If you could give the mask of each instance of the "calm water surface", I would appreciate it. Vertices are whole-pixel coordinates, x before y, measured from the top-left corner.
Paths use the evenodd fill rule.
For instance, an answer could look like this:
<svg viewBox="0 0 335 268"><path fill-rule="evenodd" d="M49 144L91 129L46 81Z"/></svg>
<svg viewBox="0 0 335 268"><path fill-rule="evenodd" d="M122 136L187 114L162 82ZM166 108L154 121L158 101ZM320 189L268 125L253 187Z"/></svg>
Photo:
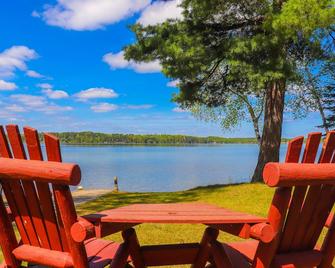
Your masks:
<svg viewBox="0 0 335 268"><path fill-rule="evenodd" d="M85 188L113 188L113 176L119 176L119 186L122 191L135 191L139 192L148 191L173 191L189 189L199 186L204 186L212 184L223 184L245 182L250 181L257 159L258 153L258 149L257 145L251 144L227 144L223 145L170 146L66 146L62 145L62 150L64 161L73 162L77 163L81 166L82 172L82 180L81 185ZM282 159L287 147L284 143L281 148L281 157Z"/></svg>

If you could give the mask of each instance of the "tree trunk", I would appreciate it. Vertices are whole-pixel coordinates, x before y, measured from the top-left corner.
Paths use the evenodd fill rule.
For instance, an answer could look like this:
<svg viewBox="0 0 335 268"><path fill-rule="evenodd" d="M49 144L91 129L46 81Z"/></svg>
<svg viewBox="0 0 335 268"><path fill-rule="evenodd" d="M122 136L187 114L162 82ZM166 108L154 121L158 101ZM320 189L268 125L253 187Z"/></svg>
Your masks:
<svg viewBox="0 0 335 268"><path fill-rule="evenodd" d="M305 72L307 73L308 79L309 84L311 93L313 97L316 101L317 102L318 110L319 110L322 122L322 126L325 130L327 134L329 131L329 130L326 118L324 111L324 107L323 107L321 99L320 94L317 89L314 81L313 76L311 72L308 67L309 66L305 66Z"/></svg>
<svg viewBox="0 0 335 268"><path fill-rule="evenodd" d="M259 122L257 116L256 116L252 106L251 106L249 102L248 101L247 106L248 110L251 118L252 120L253 125L256 139L259 146L260 148L261 144L261 137L259 127Z"/></svg>
<svg viewBox="0 0 335 268"><path fill-rule="evenodd" d="M284 101L286 85L285 80L281 80L270 83L266 91L265 99L264 120L264 124L261 143L257 166L256 167L252 178L252 182L258 182L262 181L262 174L264 167L267 162L279 162L279 153L281 141L282 127L283 117Z"/></svg>
<svg viewBox="0 0 335 268"><path fill-rule="evenodd" d="M317 93L315 97L317 102L317 103L320 114L322 121L323 125L322 125L324 128L326 133L330 132L329 131L329 129L323 106L320 98L318 94Z"/></svg>

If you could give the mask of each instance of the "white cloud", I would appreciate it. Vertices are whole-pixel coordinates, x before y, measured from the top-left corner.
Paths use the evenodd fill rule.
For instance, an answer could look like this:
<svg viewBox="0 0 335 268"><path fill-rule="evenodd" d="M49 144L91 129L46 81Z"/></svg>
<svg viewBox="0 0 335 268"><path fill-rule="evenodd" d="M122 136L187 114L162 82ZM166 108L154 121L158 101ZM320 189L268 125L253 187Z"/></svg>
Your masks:
<svg viewBox="0 0 335 268"><path fill-rule="evenodd" d="M49 89L45 89L41 91L49 98L52 99L60 99L67 98L69 97L68 93L62 90L55 90Z"/></svg>
<svg viewBox="0 0 335 268"><path fill-rule="evenodd" d="M39 18L40 16L40 15L35 9L31 14L32 18L33 17Z"/></svg>
<svg viewBox="0 0 335 268"><path fill-rule="evenodd" d="M91 30L100 29L107 25L116 23L144 9L152 1L148 0L57 0L57 4L53 5L46 5L43 12L39 13L33 10L32 16L37 17L41 17L47 24L73 30Z"/></svg>
<svg viewBox="0 0 335 268"><path fill-rule="evenodd" d="M15 100L28 106L35 107L39 107L44 105L45 103L46 105L46 100L43 96L39 96L23 94L14 94L16 95L11 95L11 98Z"/></svg>
<svg viewBox="0 0 335 268"><path fill-rule="evenodd" d="M182 8L178 6L180 5L182 1L180 0L174 0L170 1L156 1L151 4L144 9L140 17L137 22L145 26L150 25L154 25L160 23L162 23L168 19L181 19L183 18L182 13Z"/></svg>
<svg viewBox="0 0 335 268"><path fill-rule="evenodd" d="M60 112L72 111L73 109L73 107L69 106L61 106L54 104L49 104L47 107L43 108L42 108L38 111L45 112L47 114L51 114L55 113Z"/></svg>
<svg viewBox="0 0 335 268"><path fill-rule="evenodd" d="M188 112L188 111L179 107L176 107L171 110L174 112L179 113L183 113Z"/></svg>
<svg viewBox="0 0 335 268"><path fill-rule="evenodd" d="M6 105L5 109L11 112L25 112L26 110L25 108L19 105L15 104L12 104L7 106Z"/></svg>
<svg viewBox="0 0 335 268"><path fill-rule="evenodd" d="M142 62L138 63L132 60L128 61L124 58L124 52L122 51L120 52L115 54L111 53L108 53L103 56L103 61L109 65L111 69L132 69L139 73L151 73L160 72L162 68L158 60L153 61L149 62Z"/></svg>
<svg viewBox="0 0 335 268"><path fill-rule="evenodd" d="M31 111L36 111L45 113L49 114L57 112L71 111L73 108L69 106L60 106L53 103L48 102L48 101L44 96L40 96L24 94L14 94L16 95L11 95L11 99L17 102L17 104L24 108L25 109Z"/></svg>
<svg viewBox="0 0 335 268"><path fill-rule="evenodd" d="M8 90L14 90L18 87L17 86L16 84L11 82L7 82L3 80L0 79L0 89L1 91Z"/></svg>
<svg viewBox="0 0 335 268"><path fill-rule="evenodd" d="M53 87L51 84L47 83L39 83L41 84L37 84L36 86L41 88L42 89L52 89Z"/></svg>
<svg viewBox="0 0 335 268"><path fill-rule="evenodd" d="M136 110L146 109L150 109L154 107L154 105L148 104L145 104L141 105L125 105L124 107L125 109Z"/></svg>
<svg viewBox="0 0 335 268"><path fill-rule="evenodd" d="M96 99L103 98L117 98L118 96L118 94L112 89L100 87L96 88L91 88L78 92L80 93L75 94L75 98L76 97L80 100Z"/></svg>
<svg viewBox="0 0 335 268"><path fill-rule="evenodd" d="M29 48L25 46L13 46L10 48L5 50L1 53L0 54L0 77L7 77L12 76L14 75L14 71L18 69L21 70L26 70L27 68L26 62L30 60L34 59L38 57L38 55L34 50Z"/></svg>
<svg viewBox="0 0 335 268"><path fill-rule="evenodd" d="M174 80L167 83L168 88L169 87L175 87L173 88L178 87L179 81L178 80Z"/></svg>
<svg viewBox="0 0 335 268"><path fill-rule="evenodd" d="M41 74L37 72L32 70L28 70L26 73L26 75L32 78L44 78L44 75Z"/></svg>
<svg viewBox="0 0 335 268"><path fill-rule="evenodd" d="M59 99L68 98L69 96L69 95L66 91L62 90L53 90L53 85L52 85L48 83L39 83L41 84L36 84L36 86L42 89L42 93L43 93L50 99Z"/></svg>
<svg viewBox="0 0 335 268"><path fill-rule="evenodd" d="M101 113L113 111L118 109L118 106L114 104L106 103L101 103L91 106L91 110L97 113Z"/></svg>

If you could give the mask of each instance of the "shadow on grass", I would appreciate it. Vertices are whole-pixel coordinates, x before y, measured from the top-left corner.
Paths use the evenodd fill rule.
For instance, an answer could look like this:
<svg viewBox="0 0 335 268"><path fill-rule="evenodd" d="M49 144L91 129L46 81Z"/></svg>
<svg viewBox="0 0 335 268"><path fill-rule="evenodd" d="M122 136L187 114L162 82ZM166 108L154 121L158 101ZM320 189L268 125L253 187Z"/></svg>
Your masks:
<svg viewBox="0 0 335 268"><path fill-rule="evenodd" d="M142 193L132 193L122 192L118 193L112 192L101 196L95 199L88 202L82 204L78 204L77 209L78 214L81 215L97 212L113 208L134 204L147 204L170 203L174 203L197 202L197 201L204 202L209 201L204 197L209 197L211 194L219 192L222 197L226 190L232 186L239 186L237 185L211 185L207 186L199 187L185 191L173 192L164 192ZM210 203L216 203L215 201Z"/></svg>
<svg viewBox="0 0 335 268"><path fill-rule="evenodd" d="M122 206L133 204L142 204L173 203L190 202L194 202L199 200L199 193L193 189L188 191L181 192L161 193L111 193L101 196L94 200L77 206L77 210L78 214L85 214L105 210Z"/></svg>

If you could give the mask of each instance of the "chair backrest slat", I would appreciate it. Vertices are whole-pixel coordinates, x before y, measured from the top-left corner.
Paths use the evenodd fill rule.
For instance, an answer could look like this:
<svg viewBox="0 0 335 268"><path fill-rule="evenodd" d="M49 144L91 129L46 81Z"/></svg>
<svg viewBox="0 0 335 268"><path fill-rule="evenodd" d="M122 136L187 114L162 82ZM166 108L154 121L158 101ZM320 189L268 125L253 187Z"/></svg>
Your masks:
<svg viewBox="0 0 335 268"><path fill-rule="evenodd" d="M39 181L31 175L21 179L4 175L0 180L2 186L9 206L11 210L23 244L63 252L70 252L75 267L84 268L88 267L88 263L84 245L81 243L76 243L71 239L70 230L73 223L77 220L77 216L69 186L64 184L60 184L58 178L50 180L51 188L48 181L44 182ZM27 155L25 149L18 127L15 125L6 126L7 136L2 126L0 126L0 156L7 158L27 159ZM32 165L36 160L43 161L43 156L38 134L36 130L31 128L26 127L24 130L27 151ZM46 153L49 161L62 162L59 139L51 135L45 134ZM0 224L5 226L9 219L8 214L6 219L1 219ZM4 257L9 261L16 260L12 255L8 254ZM1 205L3 200L0 200L0 207L1 217L6 216ZM15 236L11 244L17 246ZM17 262L13 267L19 267L20 262ZM0 246L4 247L3 242Z"/></svg>
<svg viewBox="0 0 335 268"><path fill-rule="evenodd" d="M72 256L79 256L73 259L74 265L76 267L88 267L87 258L86 252L83 245L76 243L71 237L70 231L71 227L77 220L77 216L69 186L67 185L60 185L56 184L52 186L53 188L56 201L57 214L60 216L59 220L62 224L60 228L63 245L68 245L70 252ZM47 133L44 137L46 148L48 160L51 161L62 162L59 139Z"/></svg>
<svg viewBox="0 0 335 268"><path fill-rule="evenodd" d="M290 163L295 163L299 162L301 152L304 138L305 137L301 136L290 141L288 144L287 154L286 155L285 162Z"/></svg>
<svg viewBox="0 0 335 268"><path fill-rule="evenodd" d="M36 182L36 186L40 202L41 214L42 212L45 227L50 249L59 251L63 251L60 234L56 217L55 210L53 204L52 197L49 185L46 183L40 182ZM31 128L25 127L24 132L28 153L31 160L38 160L43 161L43 157L42 153L39 139L38 134L36 130Z"/></svg>
<svg viewBox="0 0 335 268"><path fill-rule="evenodd" d="M48 161L61 162L62 162L62 158L61 153L59 140L55 137L52 135L48 134L44 134L44 140L46 148L46 152ZM64 251L70 252L69 251L69 249L64 228L59 209L58 203L56 202L55 201L56 216L59 224L58 224L60 236L60 241L62 245ZM54 195L55 197L55 187L52 187Z"/></svg>

